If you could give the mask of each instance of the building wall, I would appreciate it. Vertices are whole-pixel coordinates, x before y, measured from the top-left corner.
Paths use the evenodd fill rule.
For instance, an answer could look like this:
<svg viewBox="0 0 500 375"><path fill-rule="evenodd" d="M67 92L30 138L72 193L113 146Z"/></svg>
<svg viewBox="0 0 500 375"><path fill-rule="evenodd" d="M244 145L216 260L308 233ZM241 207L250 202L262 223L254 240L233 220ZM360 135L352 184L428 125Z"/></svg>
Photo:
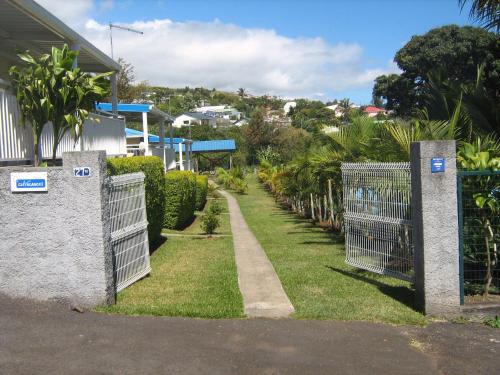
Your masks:
<svg viewBox="0 0 500 375"><path fill-rule="evenodd" d="M97 150L104 150L109 155L126 155L125 122L121 119L116 119L92 113L84 124L83 134L79 141L75 143L69 133L65 134L58 147L57 157L61 158L62 152ZM33 137L30 126L22 127L21 117L15 96L6 89L5 85L0 87L0 160L23 159L33 160ZM42 154L43 158L52 158L52 126L49 122L44 128L41 139Z"/></svg>
<svg viewBox="0 0 500 375"><path fill-rule="evenodd" d="M63 156L63 167L40 168L26 167L0 167L0 226L2 230L0 245L0 292L15 297L29 298L36 300L55 300L86 307L106 304L114 302L114 289L112 255L110 242L109 199L105 182L106 172L106 156L103 151L66 153ZM35 171L48 171L48 192L11 193L10 176L12 172L32 172ZM91 177L73 177L74 166L91 167Z"/></svg>

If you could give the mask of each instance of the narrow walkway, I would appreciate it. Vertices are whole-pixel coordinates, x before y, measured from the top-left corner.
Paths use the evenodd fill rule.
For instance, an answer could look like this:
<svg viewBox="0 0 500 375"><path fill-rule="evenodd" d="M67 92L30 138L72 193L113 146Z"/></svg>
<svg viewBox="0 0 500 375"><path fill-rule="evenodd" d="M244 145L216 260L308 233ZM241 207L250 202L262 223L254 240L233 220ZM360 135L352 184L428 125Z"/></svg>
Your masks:
<svg viewBox="0 0 500 375"><path fill-rule="evenodd" d="M257 317L278 318L287 317L295 310L290 302L272 265L268 259L263 249L249 228L241 212L236 199L226 192L221 190L220 193L227 198L234 244L236 262L237 266L239 287L243 297L245 314L249 317Z"/></svg>

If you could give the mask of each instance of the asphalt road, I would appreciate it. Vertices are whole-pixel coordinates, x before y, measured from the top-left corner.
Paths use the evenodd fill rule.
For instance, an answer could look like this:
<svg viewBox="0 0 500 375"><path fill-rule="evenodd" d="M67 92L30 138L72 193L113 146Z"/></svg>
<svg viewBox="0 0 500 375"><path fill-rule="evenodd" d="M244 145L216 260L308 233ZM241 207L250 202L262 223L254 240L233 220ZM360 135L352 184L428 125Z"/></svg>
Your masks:
<svg viewBox="0 0 500 375"><path fill-rule="evenodd" d="M425 328L400 327L362 322L305 321L288 319L276 320L267 319L211 320L175 318L114 316L90 312L79 313L57 304L37 304L0 296L0 374L358 374L406 374L497 374L500 367L500 331L476 324L463 325L443 323L433 324Z"/></svg>

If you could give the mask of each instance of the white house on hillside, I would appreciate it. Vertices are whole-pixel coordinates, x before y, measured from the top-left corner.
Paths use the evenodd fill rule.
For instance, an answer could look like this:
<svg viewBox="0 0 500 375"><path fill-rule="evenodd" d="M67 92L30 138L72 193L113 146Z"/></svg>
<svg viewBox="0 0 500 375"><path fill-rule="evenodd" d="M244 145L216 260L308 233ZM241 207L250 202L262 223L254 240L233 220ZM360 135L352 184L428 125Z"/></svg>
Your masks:
<svg viewBox="0 0 500 375"><path fill-rule="evenodd" d="M185 126L208 125L212 127L216 127L216 121L215 117L206 115L202 113L196 112L187 112L177 117L173 123L173 126L179 128Z"/></svg>
<svg viewBox="0 0 500 375"><path fill-rule="evenodd" d="M241 119L241 112L234 108L230 106L223 104L224 105L206 106L199 107L194 109L193 112L203 113L209 116L231 120L236 121Z"/></svg>
<svg viewBox="0 0 500 375"><path fill-rule="evenodd" d="M286 115L290 112L291 108L295 108L297 105L298 104L294 101L286 102L283 108L285 115Z"/></svg>

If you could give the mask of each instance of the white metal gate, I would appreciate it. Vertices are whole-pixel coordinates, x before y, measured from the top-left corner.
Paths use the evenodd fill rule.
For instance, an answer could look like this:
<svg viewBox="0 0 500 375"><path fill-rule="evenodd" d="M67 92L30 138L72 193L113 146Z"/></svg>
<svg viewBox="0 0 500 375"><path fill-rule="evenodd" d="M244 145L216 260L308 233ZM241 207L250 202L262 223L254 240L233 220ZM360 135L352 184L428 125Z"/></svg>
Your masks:
<svg viewBox="0 0 500 375"><path fill-rule="evenodd" d="M346 263L359 268L409 281L413 281L413 253L411 207L411 175L410 163L343 163L342 167L345 237L346 257Z"/></svg>
<svg viewBox="0 0 500 375"><path fill-rule="evenodd" d="M111 231L111 240L114 259L114 266L116 290L120 291L151 272L150 264L148 240L144 185L144 173L134 173L109 177L109 188Z"/></svg>

